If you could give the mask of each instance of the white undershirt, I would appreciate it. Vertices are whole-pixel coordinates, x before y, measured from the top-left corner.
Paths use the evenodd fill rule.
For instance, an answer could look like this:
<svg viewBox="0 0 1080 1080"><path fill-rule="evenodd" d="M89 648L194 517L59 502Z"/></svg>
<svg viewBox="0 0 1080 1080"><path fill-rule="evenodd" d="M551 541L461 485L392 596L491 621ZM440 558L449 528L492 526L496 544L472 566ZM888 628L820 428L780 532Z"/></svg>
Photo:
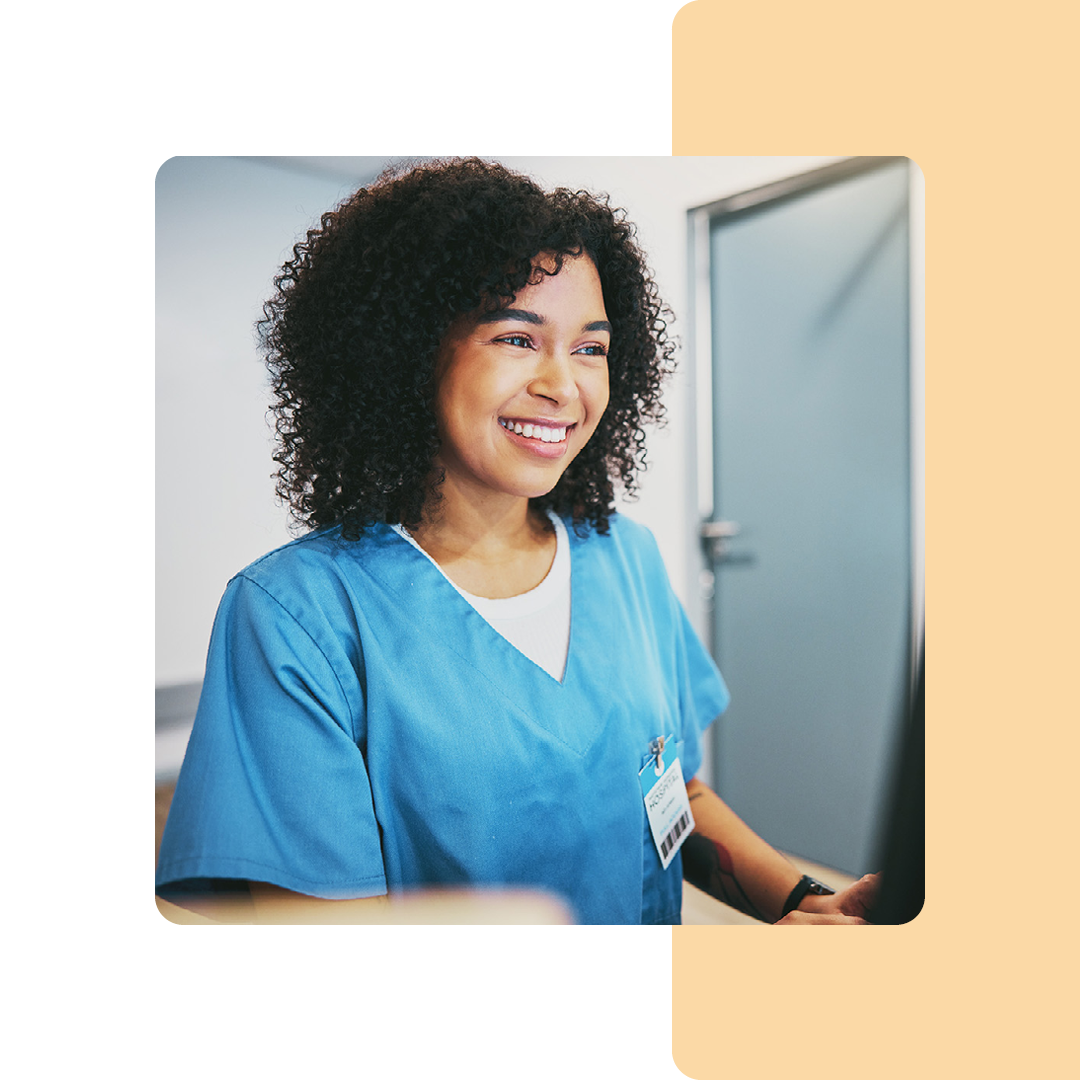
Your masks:
<svg viewBox="0 0 1080 1080"><path fill-rule="evenodd" d="M466 591L453 582L423 548L399 525L391 526L397 533L425 555L460 595L499 633L516 648L560 683L565 670L569 644L571 603L571 575L569 545L565 527L561 519L549 512L556 533L556 554L548 574L535 588L515 596L497 599L480 597Z"/></svg>

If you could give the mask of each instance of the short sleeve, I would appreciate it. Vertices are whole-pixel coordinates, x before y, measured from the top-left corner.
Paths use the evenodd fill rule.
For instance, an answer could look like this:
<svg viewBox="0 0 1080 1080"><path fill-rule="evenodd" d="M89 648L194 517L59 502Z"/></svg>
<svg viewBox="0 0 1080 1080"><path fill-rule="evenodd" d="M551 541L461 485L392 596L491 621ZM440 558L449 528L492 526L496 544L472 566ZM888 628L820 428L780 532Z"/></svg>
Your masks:
<svg viewBox="0 0 1080 1080"><path fill-rule="evenodd" d="M702 735L714 720L727 709L730 701L730 694L719 670L693 628L680 601L672 594L672 600L677 608L677 657L679 688L679 704L682 721L683 748L681 754L683 774L688 781L699 771L702 761Z"/></svg>
<svg viewBox="0 0 1080 1080"><path fill-rule="evenodd" d="M261 585L241 575L230 582L215 620L199 707L162 840L157 876L157 891L164 896L199 890L215 879L257 880L323 898L358 898L386 893L386 880L370 784L363 754L363 693L356 667L328 657L334 627L311 625L312 608L303 608L308 626Z"/></svg>

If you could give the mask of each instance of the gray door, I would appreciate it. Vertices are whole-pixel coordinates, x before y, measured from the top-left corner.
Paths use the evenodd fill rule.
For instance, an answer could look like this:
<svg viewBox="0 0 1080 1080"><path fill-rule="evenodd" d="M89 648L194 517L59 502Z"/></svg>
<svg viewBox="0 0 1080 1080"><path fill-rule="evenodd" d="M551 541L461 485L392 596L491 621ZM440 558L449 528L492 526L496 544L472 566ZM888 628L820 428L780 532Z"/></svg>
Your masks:
<svg viewBox="0 0 1080 1080"><path fill-rule="evenodd" d="M709 238L713 341L714 518L738 523L739 533L715 559L714 648L733 695L731 710L718 726L714 772L721 795L772 844L852 873L871 870L910 631L909 259L908 162L895 162L798 194L711 216Z"/></svg>

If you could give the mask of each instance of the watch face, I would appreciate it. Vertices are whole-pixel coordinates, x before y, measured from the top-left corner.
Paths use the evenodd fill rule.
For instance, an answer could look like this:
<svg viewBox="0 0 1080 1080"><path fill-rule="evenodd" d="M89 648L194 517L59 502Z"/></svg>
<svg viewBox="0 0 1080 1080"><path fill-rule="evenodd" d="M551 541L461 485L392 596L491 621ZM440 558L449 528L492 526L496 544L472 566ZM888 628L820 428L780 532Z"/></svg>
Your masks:
<svg viewBox="0 0 1080 1080"><path fill-rule="evenodd" d="M835 890L814 879L809 879L808 891L818 895L831 895L835 894Z"/></svg>

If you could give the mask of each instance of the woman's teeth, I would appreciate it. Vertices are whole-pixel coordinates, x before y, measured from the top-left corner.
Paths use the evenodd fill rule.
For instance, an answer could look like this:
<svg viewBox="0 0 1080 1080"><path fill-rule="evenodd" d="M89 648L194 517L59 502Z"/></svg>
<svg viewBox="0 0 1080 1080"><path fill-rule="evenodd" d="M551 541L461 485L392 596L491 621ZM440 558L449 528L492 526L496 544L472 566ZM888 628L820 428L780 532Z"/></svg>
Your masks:
<svg viewBox="0 0 1080 1080"><path fill-rule="evenodd" d="M500 419L499 424L509 430L528 438L533 438L548 443L557 443L565 440L567 427L552 427L516 422Z"/></svg>

